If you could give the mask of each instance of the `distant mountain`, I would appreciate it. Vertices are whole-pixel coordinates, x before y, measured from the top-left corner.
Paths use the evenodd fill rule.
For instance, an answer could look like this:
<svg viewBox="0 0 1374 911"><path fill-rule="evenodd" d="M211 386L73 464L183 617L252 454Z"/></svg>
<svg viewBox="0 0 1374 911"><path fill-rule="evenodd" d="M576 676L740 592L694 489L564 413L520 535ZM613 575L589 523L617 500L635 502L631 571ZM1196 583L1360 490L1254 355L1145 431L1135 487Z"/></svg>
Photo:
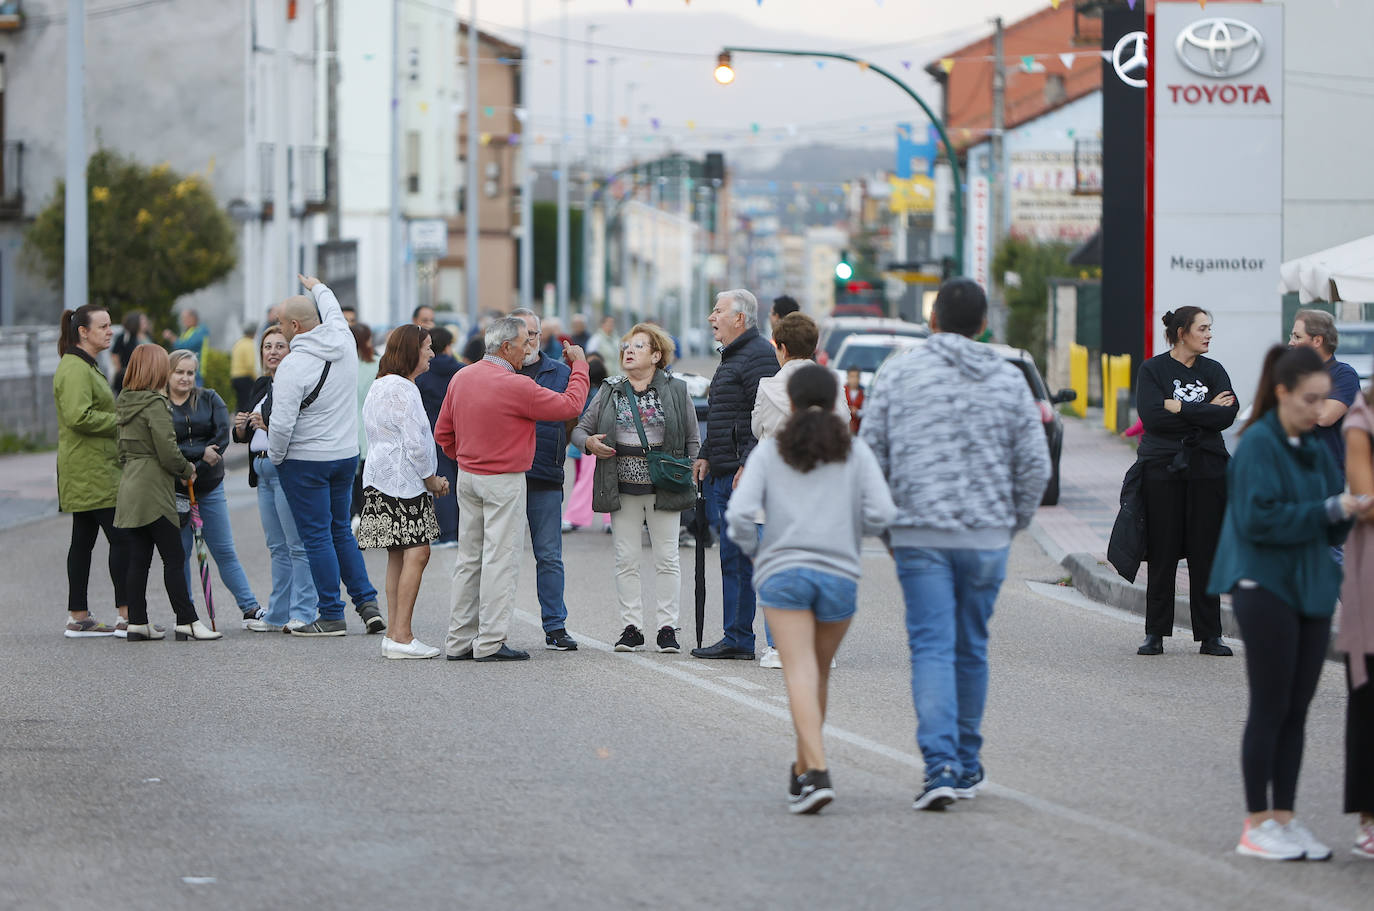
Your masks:
<svg viewBox="0 0 1374 911"><path fill-rule="evenodd" d="M774 164L747 163L733 170L737 179L754 180L761 179L782 182L844 182L876 172L892 170L895 163L895 153L889 150L857 148L817 144L785 150Z"/></svg>

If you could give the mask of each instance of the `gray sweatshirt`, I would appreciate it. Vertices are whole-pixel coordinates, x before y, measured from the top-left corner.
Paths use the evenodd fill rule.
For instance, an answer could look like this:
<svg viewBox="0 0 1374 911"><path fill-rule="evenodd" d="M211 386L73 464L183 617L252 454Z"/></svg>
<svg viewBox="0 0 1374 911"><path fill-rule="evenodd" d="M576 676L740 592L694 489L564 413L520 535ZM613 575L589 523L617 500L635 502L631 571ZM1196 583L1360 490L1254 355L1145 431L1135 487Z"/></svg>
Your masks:
<svg viewBox="0 0 1374 911"><path fill-rule="evenodd" d="M889 534L892 546L943 548L996 549L1008 546L1013 532L1029 526L1052 472L1047 443L1039 412L1023 374L990 346L956 334L936 333L924 344L897 355L884 366L865 401L861 433L881 465L899 509Z"/></svg>
<svg viewBox="0 0 1374 911"><path fill-rule="evenodd" d="M802 566L858 580L861 574L860 551L862 536L882 534L897 511L874 454L862 440L855 439L846 462L819 465L805 475L785 463L778 451L775 437L762 440L748 457L738 488L732 493L726 513L727 533L740 549L754 558L754 583L760 584L776 572ZM764 510L768 518L760 542L755 518Z"/></svg>

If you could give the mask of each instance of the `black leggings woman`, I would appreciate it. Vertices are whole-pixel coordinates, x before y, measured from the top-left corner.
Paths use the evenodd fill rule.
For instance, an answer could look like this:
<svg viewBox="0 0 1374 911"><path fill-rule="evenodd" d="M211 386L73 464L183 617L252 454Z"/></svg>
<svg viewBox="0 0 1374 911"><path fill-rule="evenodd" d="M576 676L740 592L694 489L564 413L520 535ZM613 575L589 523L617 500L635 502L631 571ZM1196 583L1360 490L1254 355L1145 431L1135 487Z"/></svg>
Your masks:
<svg viewBox="0 0 1374 911"><path fill-rule="evenodd" d="M1345 494L1342 476L1329 450L1312 434L1332 384L1322 360L1312 348L1285 349L1275 346L1266 357L1252 412L1228 476L1230 495L1209 587L1211 594L1229 592L1244 643L1250 702L1242 743L1242 771L1248 813L1236 853L1268 860L1327 860L1332 854L1294 815L1307 711L1320 677L1342 574L1329 549L1343 542L1353 519L1370 513L1374 497Z"/></svg>

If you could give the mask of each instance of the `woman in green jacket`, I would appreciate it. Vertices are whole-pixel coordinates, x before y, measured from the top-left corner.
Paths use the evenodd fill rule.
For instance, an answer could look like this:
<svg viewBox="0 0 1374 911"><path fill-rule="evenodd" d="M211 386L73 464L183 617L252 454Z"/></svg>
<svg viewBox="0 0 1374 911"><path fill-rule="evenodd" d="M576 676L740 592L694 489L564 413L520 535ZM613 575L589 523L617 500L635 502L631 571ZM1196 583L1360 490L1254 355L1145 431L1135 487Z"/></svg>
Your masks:
<svg viewBox="0 0 1374 911"><path fill-rule="evenodd" d="M52 381L59 427L57 465L59 511L72 513L72 531L67 560L69 618L63 634L69 638L103 637L123 634L127 626L127 598L125 592L126 536L114 526L115 493L120 477L116 443L116 419L114 399L109 384L96 363L96 357L110 346L112 335L110 315L104 308L91 304L63 312L58 347L61 358ZM102 529L109 546L109 570L120 620L114 627L98 621L89 614L87 597L93 548Z"/></svg>
<svg viewBox="0 0 1374 911"><path fill-rule="evenodd" d="M178 448L168 400L160 390L165 389L171 365L167 352L155 344L142 344L135 349L126 370L117 408L119 457L124 469L118 485L115 526L128 530L129 550L126 583L129 611L128 639L135 642L165 638L160 628L148 622L146 590L153 549L157 549L163 563L164 584L176 616L176 640L220 639L222 635L201 624L192 603L183 569L185 559L174 498L174 480L195 481L195 466L185 459Z"/></svg>
<svg viewBox="0 0 1374 911"><path fill-rule="evenodd" d="M1248 812L1236 853L1272 860L1328 860L1332 853L1293 814L1302 754L1306 713L1321 674L1342 574L1329 549L1343 542L1355 518L1365 516L1374 506L1374 497L1345 495L1341 473L1326 447L1312 434L1331 386L1328 372L1314 349L1273 347L1266 356L1250 419L1228 471L1227 507L1209 585L1211 594L1229 592L1244 644L1250 702L1242 744L1242 768Z"/></svg>

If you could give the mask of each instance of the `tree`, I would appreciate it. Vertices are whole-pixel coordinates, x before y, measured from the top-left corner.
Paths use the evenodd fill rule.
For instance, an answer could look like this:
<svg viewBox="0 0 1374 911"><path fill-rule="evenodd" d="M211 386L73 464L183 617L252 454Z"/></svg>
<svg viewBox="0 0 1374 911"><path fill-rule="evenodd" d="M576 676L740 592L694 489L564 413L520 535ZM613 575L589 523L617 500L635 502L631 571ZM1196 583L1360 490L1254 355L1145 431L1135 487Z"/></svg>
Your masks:
<svg viewBox="0 0 1374 911"><path fill-rule="evenodd" d="M236 264L236 240L232 223L200 175L180 175L163 163L150 168L102 147L88 161L89 302L107 307L117 322L129 310L141 308L160 329L170 327L172 307L180 296L199 290L227 276ZM36 270L57 288L63 281L65 183L59 180L52 202L40 212L26 235L27 253Z"/></svg>
<svg viewBox="0 0 1374 911"><path fill-rule="evenodd" d="M992 274L1002 288L1007 309L1006 341L1010 345L1028 350L1043 370L1045 366L1049 278L1077 276L1079 270L1069 264L1067 259L1075 247L1065 243L1039 243L1017 238L1008 238L997 251L992 264ZM1004 283L1009 272L1018 277L1020 283L1009 286Z"/></svg>
<svg viewBox="0 0 1374 911"><path fill-rule="evenodd" d="M533 262L534 300L538 301L546 284L556 284L557 272L557 204L549 202L534 202L533 207ZM569 258L570 301L583 301L582 250L582 210L570 207L569 216Z"/></svg>

